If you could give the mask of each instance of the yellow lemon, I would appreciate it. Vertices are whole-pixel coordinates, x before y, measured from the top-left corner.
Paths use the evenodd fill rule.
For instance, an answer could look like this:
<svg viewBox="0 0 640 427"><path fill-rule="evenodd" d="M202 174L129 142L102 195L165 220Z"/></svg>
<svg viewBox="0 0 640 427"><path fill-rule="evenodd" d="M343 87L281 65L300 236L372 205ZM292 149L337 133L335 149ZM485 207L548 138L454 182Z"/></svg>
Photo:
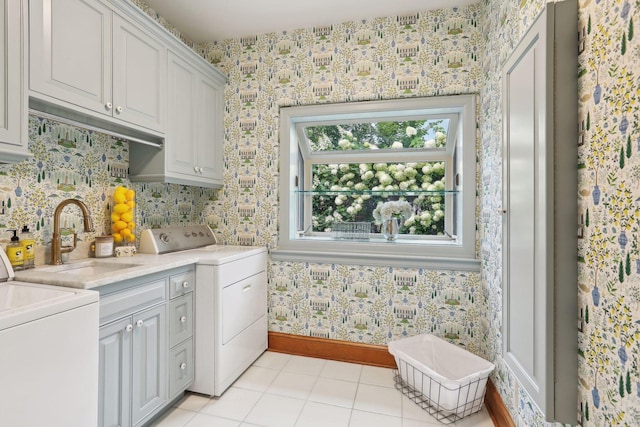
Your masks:
<svg viewBox="0 0 640 427"><path fill-rule="evenodd" d="M130 201L135 199L135 194L136 194L134 190L130 189L128 190L127 190L125 194L126 196L126 200Z"/></svg>
<svg viewBox="0 0 640 427"><path fill-rule="evenodd" d="M134 230L136 226L137 225L133 222L128 222L127 224L127 228L131 230Z"/></svg>
<svg viewBox="0 0 640 427"><path fill-rule="evenodd" d="M124 192L128 189L127 188L123 186L119 186L114 189L114 192Z"/></svg>
<svg viewBox="0 0 640 427"><path fill-rule="evenodd" d="M121 204L126 202L126 197L124 192L115 192L113 196L114 203Z"/></svg>
<svg viewBox="0 0 640 427"><path fill-rule="evenodd" d="M113 208L113 211L119 214L121 214L129 211L130 207L127 204L123 203L117 203L119 204L115 204Z"/></svg>
<svg viewBox="0 0 640 427"><path fill-rule="evenodd" d="M131 233L128 237L127 235L127 241L132 242L133 242L137 239L136 238L135 234Z"/></svg>
<svg viewBox="0 0 640 427"><path fill-rule="evenodd" d="M118 221L113 224L113 228L120 231L126 228L127 226L126 222L122 221Z"/></svg>
<svg viewBox="0 0 640 427"><path fill-rule="evenodd" d="M112 234L115 243L119 243L122 242L123 238L123 237L119 232L118 234L117 232Z"/></svg>
<svg viewBox="0 0 640 427"><path fill-rule="evenodd" d="M126 202L126 204L130 209L134 209L136 205L136 202L132 200L130 200Z"/></svg>
<svg viewBox="0 0 640 427"><path fill-rule="evenodd" d="M120 234L124 237L126 238L133 233L130 232L132 231L127 228L124 228L120 230Z"/></svg>
<svg viewBox="0 0 640 427"><path fill-rule="evenodd" d="M131 212L126 212L121 215L121 220L127 222L127 223L132 221L133 219L133 213Z"/></svg>
<svg viewBox="0 0 640 427"><path fill-rule="evenodd" d="M111 215L111 221L114 222L119 221L121 218L120 214L116 213L117 212L112 212Z"/></svg>

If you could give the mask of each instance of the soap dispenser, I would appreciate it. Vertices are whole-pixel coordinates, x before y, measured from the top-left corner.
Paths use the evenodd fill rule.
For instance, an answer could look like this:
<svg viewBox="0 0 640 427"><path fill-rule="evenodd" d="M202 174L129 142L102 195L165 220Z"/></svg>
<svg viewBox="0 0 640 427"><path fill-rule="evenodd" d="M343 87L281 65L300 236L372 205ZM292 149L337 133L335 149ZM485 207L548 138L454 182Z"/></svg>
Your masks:
<svg viewBox="0 0 640 427"><path fill-rule="evenodd" d="M27 225L24 225L21 231L20 235L21 239L21 243L24 249L23 255L24 265L23 263L25 269L34 268L35 266L35 242L34 238Z"/></svg>
<svg viewBox="0 0 640 427"><path fill-rule="evenodd" d="M10 263L14 270L22 269L24 265L24 249L17 235L17 230L7 230L14 233L11 239L11 243L7 244L6 251L7 256L9 259Z"/></svg>

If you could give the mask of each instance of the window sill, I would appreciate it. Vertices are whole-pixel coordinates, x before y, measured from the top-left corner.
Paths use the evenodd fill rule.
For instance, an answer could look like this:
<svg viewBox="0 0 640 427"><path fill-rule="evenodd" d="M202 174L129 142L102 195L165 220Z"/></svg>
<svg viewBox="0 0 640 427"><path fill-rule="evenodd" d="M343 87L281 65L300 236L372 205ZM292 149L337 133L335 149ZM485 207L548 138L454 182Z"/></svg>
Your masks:
<svg viewBox="0 0 640 427"><path fill-rule="evenodd" d="M480 272L481 268L480 261L473 258L451 257L440 257L427 254L416 254L414 245L412 253L372 252L362 248L358 243L352 247L317 249L277 248L270 251L271 259L275 261L296 262L329 263L348 265L357 265L387 267L414 268L421 268L437 270L446 270ZM393 245L398 244L394 242L386 244ZM341 246L347 246L342 242Z"/></svg>

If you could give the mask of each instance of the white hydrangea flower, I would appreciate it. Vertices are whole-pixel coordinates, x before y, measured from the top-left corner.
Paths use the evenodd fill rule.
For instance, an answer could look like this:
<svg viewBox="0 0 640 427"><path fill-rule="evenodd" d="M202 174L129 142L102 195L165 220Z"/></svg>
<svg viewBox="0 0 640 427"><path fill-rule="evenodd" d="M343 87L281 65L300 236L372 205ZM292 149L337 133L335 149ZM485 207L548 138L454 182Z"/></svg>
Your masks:
<svg viewBox="0 0 640 427"><path fill-rule="evenodd" d="M401 142L397 141L395 141L391 146L392 149L400 149L404 148L404 146Z"/></svg>
<svg viewBox="0 0 640 427"><path fill-rule="evenodd" d="M413 127L409 126L407 126L406 131L406 135L409 136L413 136L417 134L417 130Z"/></svg>

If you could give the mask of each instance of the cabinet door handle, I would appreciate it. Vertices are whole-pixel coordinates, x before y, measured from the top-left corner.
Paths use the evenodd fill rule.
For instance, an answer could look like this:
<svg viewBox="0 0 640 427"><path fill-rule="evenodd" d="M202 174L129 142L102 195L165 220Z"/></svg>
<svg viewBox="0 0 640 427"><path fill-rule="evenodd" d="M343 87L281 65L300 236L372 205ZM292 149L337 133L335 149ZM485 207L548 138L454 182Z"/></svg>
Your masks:
<svg viewBox="0 0 640 427"><path fill-rule="evenodd" d="M194 170L197 174L198 172L198 166L194 166Z"/></svg>
<svg viewBox="0 0 640 427"><path fill-rule="evenodd" d="M111 110L113 106L114 105L110 102L107 102L105 106L107 110Z"/></svg>
<svg viewBox="0 0 640 427"><path fill-rule="evenodd" d="M186 316L182 316L180 319L180 321L181 323L185 323L187 319Z"/></svg>
<svg viewBox="0 0 640 427"><path fill-rule="evenodd" d="M182 284L183 289L184 288L188 288L189 287L189 283L188 281L184 281Z"/></svg>
<svg viewBox="0 0 640 427"><path fill-rule="evenodd" d="M242 288L242 292L244 293L249 291L251 289L252 285L250 284L248 285L247 285Z"/></svg>
<svg viewBox="0 0 640 427"><path fill-rule="evenodd" d="M132 324L128 324L125 328L125 331L129 332L132 331L133 327L133 325Z"/></svg>
<svg viewBox="0 0 640 427"><path fill-rule="evenodd" d="M199 173L201 173L202 175L203 171L203 167L199 167Z"/></svg>
<svg viewBox="0 0 640 427"><path fill-rule="evenodd" d="M119 113L120 113L124 110L123 109L121 106L117 106L116 108L116 112Z"/></svg>
<svg viewBox="0 0 640 427"><path fill-rule="evenodd" d="M143 319L142 321L141 319L137 321L136 324L139 328L140 327L144 325Z"/></svg>
<svg viewBox="0 0 640 427"><path fill-rule="evenodd" d="M181 363L180 365L180 369L183 370L185 370L187 366L187 364L185 363Z"/></svg>

